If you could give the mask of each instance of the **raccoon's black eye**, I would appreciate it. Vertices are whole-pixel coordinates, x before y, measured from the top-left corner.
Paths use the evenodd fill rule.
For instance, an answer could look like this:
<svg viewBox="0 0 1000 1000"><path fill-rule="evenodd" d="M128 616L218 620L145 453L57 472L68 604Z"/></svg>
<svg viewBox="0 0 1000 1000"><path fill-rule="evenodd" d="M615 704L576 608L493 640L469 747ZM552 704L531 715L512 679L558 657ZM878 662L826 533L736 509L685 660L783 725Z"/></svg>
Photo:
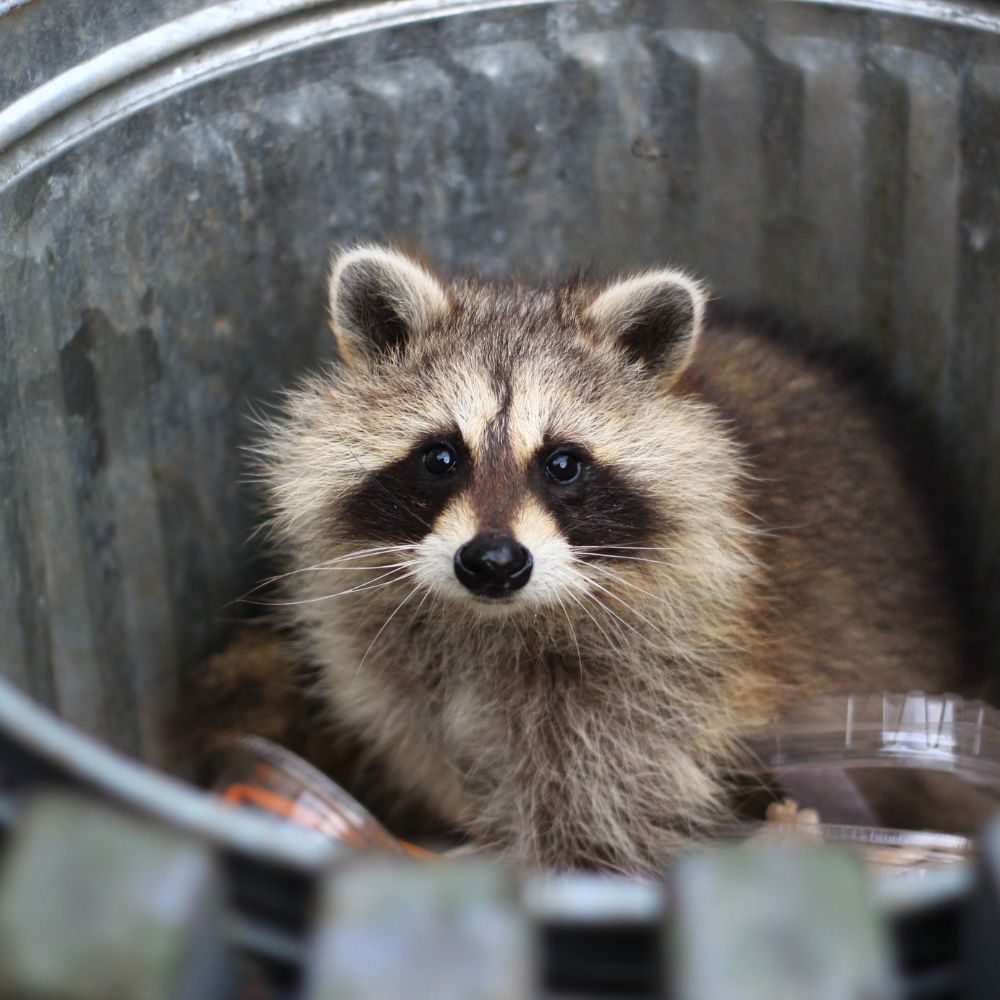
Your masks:
<svg viewBox="0 0 1000 1000"><path fill-rule="evenodd" d="M579 478L583 465L581 458L571 452L564 450L558 450L548 457L545 464L545 470L548 476L557 483L564 485L572 483Z"/></svg>
<svg viewBox="0 0 1000 1000"><path fill-rule="evenodd" d="M449 445L442 443L435 443L425 450L423 457L423 463L428 472L437 476L445 476L454 472L458 464L458 460L455 450Z"/></svg>

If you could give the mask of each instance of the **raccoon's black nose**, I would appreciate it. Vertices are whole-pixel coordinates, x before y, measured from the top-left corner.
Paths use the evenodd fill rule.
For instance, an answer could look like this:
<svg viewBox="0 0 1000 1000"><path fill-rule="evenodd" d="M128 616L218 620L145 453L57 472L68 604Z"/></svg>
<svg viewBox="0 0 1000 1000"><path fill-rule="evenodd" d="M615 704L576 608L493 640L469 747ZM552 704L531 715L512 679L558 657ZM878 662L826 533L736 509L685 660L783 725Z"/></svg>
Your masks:
<svg viewBox="0 0 1000 1000"><path fill-rule="evenodd" d="M530 552L507 534L484 531L456 551L454 558L455 575L461 583L475 595L490 597L501 597L524 586L529 580L533 563Z"/></svg>

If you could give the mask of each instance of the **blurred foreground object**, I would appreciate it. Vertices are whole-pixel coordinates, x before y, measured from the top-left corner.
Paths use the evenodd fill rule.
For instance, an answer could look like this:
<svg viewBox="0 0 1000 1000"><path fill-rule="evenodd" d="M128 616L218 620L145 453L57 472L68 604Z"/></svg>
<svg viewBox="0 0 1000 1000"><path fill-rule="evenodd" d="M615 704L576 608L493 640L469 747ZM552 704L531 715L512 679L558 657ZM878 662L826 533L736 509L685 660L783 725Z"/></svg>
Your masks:
<svg viewBox="0 0 1000 1000"><path fill-rule="evenodd" d="M230 983L223 881L218 859L197 839L136 819L74 795L51 794L34 797L21 816L15 841L7 846L0 864L0 997L30 1000L192 1000L226 995Z"/></svg>

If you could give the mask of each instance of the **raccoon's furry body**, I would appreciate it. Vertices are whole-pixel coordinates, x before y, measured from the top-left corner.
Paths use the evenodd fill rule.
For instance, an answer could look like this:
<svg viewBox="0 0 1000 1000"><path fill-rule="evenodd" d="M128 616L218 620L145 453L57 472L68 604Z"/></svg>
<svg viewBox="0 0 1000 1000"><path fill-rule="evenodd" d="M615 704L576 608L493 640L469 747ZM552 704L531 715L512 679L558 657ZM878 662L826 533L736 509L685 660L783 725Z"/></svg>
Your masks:
<svg viewBox="0 0 1000 1000"><path fill-rule="evenodd" d="M792 705L802 694L884 688L941 689L955 683L962 660L959 629L938 543L877 414L848 382L746 327L703 324L705 292L678 271L656 271L596 288L580 283L539 290L470 281L448 285L394 251L362 247L335 260L331 281L332 326L343 363L294 390L259 450L276 551L288 562L284 588L300 658L318 668L332 728L352 734L404 790L477 839L525 862L645 872L723 813L727 777L739 760L738 731Z"/></svg>

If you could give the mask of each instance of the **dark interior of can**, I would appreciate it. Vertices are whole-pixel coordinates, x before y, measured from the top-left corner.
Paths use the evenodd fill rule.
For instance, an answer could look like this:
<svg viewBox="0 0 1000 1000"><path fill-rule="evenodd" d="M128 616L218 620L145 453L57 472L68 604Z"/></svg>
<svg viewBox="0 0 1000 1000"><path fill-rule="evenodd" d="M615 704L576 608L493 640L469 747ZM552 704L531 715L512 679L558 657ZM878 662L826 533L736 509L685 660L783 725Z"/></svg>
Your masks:
<svg viewBox="0 0 1000 1000"><path fill-rule="evenodd" d="M995 320L1000 268L1000 18L969 6L725 0L598 0L592 3L342 5L277 3L268 16L219 32L188 3L186 47L155 33L121 41L132 61L91 64L60 108L49 111L27 84L0 119L0 566L0 663L5 677L86 731L151 762L163 760L162 719L183 668L217 647L232 623L254 610L236 600L263 572L250 532L256 521L240 448L252 435L252 415L302 370L331 355L324 319L324 274L330 247L358 240L388 240L419 249L446 272L540 275L587 265L597 275L668 261L692 268L728 297L775 307L834 341L860 341L933 416L966 500L980 588L995 609L1000 558L1000 463L992 462L1000 433L1000 379ZM44 22L27 6L9 28L38 66L67 69L64 55L45 63Z"/></svg>

